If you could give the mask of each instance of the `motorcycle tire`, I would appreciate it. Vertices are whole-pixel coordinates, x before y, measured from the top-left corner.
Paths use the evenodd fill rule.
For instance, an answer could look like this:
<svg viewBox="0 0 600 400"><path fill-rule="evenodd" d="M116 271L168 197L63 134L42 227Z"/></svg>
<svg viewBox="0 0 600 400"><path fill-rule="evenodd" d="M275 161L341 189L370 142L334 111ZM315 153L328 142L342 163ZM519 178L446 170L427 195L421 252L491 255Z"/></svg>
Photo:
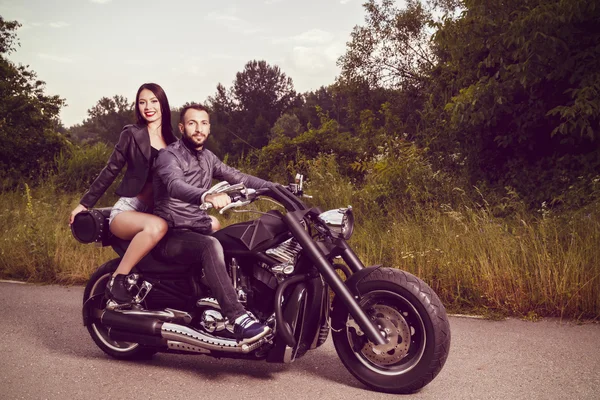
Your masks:
<svg viewBox="0 0 600 400"><path fill-rule="evenodd" d="M379 346L374 345L359 328L350 315L346 307L337 297L334 301L332 313L332 328L332 336L335 348L342 362L352 375L367 386L382 392L402 394L416 392L434 379L442 368L448 356L451 339L450 328L445 309L435 292L423 281L411 274L397 269L387 268L379 268L361 279L357 285L360 306L386 336L387 344Z"/></svg>
<svg viewBox="0 0 600 400"><path fill-rule="evenodd" d="M143 346L137 343L116 341L111 339L108 335L107 329L97 321L90 318L87 321L86 327L97 346L107 354L114 358L123 360L144 359L151 358L158 350L149 347ZM84 290L83 303L85 304L90 297L96 296L92 306L101 310L105 308L107 300L104 297L104 293L106 284L117 267L121 259L113 259L99 267L91 276Z"/></svg>

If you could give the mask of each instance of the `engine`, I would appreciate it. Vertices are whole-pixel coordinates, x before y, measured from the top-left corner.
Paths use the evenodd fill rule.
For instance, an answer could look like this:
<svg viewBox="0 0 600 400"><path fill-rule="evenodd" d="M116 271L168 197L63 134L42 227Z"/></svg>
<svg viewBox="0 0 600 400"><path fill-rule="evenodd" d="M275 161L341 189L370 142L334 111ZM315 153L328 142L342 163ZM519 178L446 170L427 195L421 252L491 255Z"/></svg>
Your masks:
<svg viewBox="0 0 600 400"><path fill-rule="evenodd" d="M261 320L267 320L273 317L273 308L275 291L279 283L294 273L299 254L302 249L295 239L291 238L266 251L269 256L278 262L272 266L265 263L244 263L243 259L238 260L234 257L228 260L228 269L238 295L239 300L249 312ZM199 327L211 333L227 336L231 327L226 318L222 315L217 301L213 298L204 298L198 301L197 306L200 310Z"/></svg>

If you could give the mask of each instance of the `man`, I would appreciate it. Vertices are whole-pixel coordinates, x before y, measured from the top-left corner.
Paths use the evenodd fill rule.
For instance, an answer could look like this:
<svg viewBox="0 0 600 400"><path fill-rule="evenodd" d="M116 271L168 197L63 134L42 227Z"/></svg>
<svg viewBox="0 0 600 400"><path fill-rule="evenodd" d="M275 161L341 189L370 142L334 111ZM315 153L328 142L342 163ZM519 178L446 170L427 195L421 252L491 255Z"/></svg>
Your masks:
<svg viewBox="0 0 600 400"><path fill-rule="evenodd" d="M185 263L193 263L199 268L203 268L207 283L215 296L225 317L234 324L234 334L243 344L257 340L270 332L270 328L250 317L238 300L237 294L227 273L222 246L218 240L208 234L212 232L213 221L207 213L199 209L200 204L210 201L216 210L230 204L231 200L227 194L207 194L213 179L225 180L232 184L243 182L247 187L256 189L275 184L256 177L250 176L224 164L210 151L203 148L210 133L210 124L207 109L201 105L193 104L182 109L178 126L183 137L160 152L154 166L154 186L155 200L154 213L167 221L170 230L153 252L160 258Z"/></svg>

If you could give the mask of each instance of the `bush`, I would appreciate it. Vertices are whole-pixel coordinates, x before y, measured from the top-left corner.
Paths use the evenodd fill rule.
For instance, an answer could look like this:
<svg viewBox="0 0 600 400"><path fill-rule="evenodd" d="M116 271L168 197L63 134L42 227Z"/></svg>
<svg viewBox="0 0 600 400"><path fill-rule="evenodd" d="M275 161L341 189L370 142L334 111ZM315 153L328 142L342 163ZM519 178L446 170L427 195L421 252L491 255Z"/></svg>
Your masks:
<svg viewBox="0 0 600 400"><path fill-rule="evenodd" d="M67 150L61 151L55 158L56 172L53 178L56 184L65 191L70 192L80 192L87 189L105 166L113 149L103 143L97 143L90 146L72 146Z"/></svg>

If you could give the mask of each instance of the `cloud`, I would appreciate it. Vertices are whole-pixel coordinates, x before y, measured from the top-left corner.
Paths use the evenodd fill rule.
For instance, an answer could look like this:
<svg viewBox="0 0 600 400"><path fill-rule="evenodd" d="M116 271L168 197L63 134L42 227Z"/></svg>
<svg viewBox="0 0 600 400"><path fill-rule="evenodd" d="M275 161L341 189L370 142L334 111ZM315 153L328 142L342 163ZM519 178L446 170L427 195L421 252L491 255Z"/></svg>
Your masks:
<svg viewBox="0 0 600 400"><path fill-rule="evenodd" d="M331 42L333 39L333 35L329 32L318 29L311 29L313 30L306 31L291 38L296 42L301 43L305 43L322 44Z"/></svg>
<svg viewBox="0 0 600 400"><path fill-rule="evenodd" d="M284 0L265 0L264 3L265 4L267 5L279 3L280 2Z"/></svg>
<svg viewBox="0 0 600 400"><path fill-rule="evenodd" d="M22 25L18 28L20 32L21 31L22 31L41 26L44 24L37 22L30 22L27 20L23 18L15 18L13 19L17 21Z"/></svg>
<svg viewBox="0 0 600 400"><path fill-rule="evenodd" d="M22 24L20 29L23 30L32 29L30 28L50 27L56 29L58 29L70 26L70 24L63 21L59 21L47 23L35 22L28 23L28 22L24 20L20 20L21 25Z"/></svg>
<svg viewBox="0 0 600 400"><path fill-rule="evenodd" d="M343 41L333 41L324 45L300 45L294 46L290 55L289 60L295 69L310 75L316 75L330 72L336 70L336 60L344 53L345 45Z"/></svg>
<svg viewBox="0 0 600 400"><path fill-rule="evenodd" d="M340 0L340 4L344 5L349 3L351 0Z"/></svg>
<svg viewBox="0 0 600 400"><path fill-rule="evenodd" d="M221 53L213 53L208 55L209 58L212 59L231 60L237 59L240 58L231 54Z"/></svg>
<svg viewBox="0 0 600 400"><path fill-rule="evenodd" d="M299 45L313 46L316 45L323 45L332 42L335 38L333 34L329 32L318 29L312 29L294 36L273 38L271 40L273 44L289 43L293 43Z"/></svg>
<svg viewBox="0 0 600 400"><path fill-rule="evenodd" d="M233 8L223 12L211 12L206 15L205 20L218 23L218 24L227 28L233 31L248 35L256 33L261 31L262 29L234 15L236 10Z"/></svg>
<svg viewBox="0 0 600 400"><path fill-rule="evenodd" d="M38 53L38 57L42 59L47 60L53 61L61 63L73 63L74 61L72 58L64 57L42 53Z"/></svg>
<svg viewBox="0 0 600 400"><path fill-rule="evenodd" d="M190 66L174 67L171 69L174 74L180 75L196 77L202 77L206 76L206 72L202 69L196 65L192 65Z"/></svg>
<svg viewBox="0 0 600 400"><path fill-rule="evenodd" d="M57 21L59 22L55 22L49 23L49 26L53 28L61 28L69 26L71 24L61 21Z"/></svg>
<svg viewBox="0 0 600 400"><path fill-rule="evenodd" d="M324 73L328 74L336 71L336 61L345 52L345 46L346 38L345 34L335 34L331 32L315 28L308 30L296 35L280 38L271 38L271 42L276 45L281 44L287 44L288 49L285 59L285 63L289 63L292 68L307 75L316 76Z"/></svg>
<svg viewBox="0 0 600 400"><path fill-rule="evenodd" d="M97 4L103 4L101 5L109 3L113 0L90 0L90 2Z"/></svg>
<svg viewBox="0 0 600 400"><path fill-rule="evenodd" d="M239 17L235 16L235 15L217 12L211 12L206 15L205 19L211 21L217 21L234 22L241 21Z"/></svg>
<svg viewBox="0 0 600 400"><path fill-rule="evenodd" d="M291 60L295 68L311 73L317 73L323 70L326 66L322 58L317 49L301 46L297 46L293 48Z"/></svg>
<svg viewBox="0 0 600 400"><path fill-rule="evenodd" d="M125 66L126 65L139 66L145 66L152 65L156 64L156 61L151 60L147 59L128 59L124 61Z"/></svg>

